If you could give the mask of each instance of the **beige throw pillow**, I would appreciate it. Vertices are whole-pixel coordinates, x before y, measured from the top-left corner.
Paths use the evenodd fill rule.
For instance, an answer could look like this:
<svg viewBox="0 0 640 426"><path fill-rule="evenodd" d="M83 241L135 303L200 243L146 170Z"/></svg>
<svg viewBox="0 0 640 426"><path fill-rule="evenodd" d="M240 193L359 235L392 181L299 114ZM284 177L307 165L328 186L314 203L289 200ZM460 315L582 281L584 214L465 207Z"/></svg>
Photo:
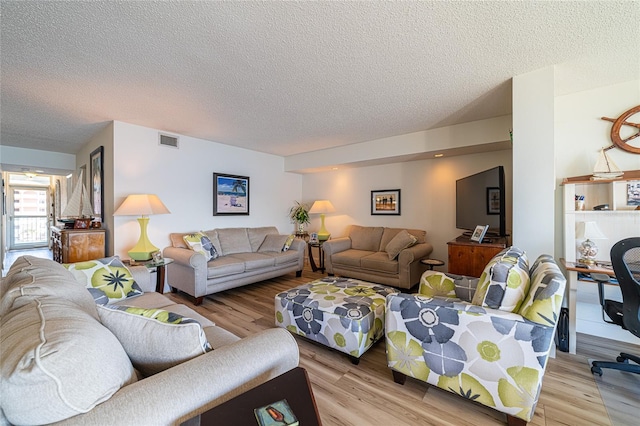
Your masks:
<svg viewBox="0 0 640 426"><path fill-rule="evenodd" d="M283 251L284 246L288 238L288 235L269 234L266 235L264 240L260 246L257 252L279 252Z"/></svg>
<svg viewBox="0 0 640 426"><path fill-rule="evenodd" d="M385 250L388 254L390 260L394 259L398 256L401 251L416 244L417 238L409 233L408 231L402 230L389 242L385 248Z"/></svg>
<svg viewBox="0 0 640 426"><path fill-rule="evenodd" d="M195 320L161 309L146 309L134 307L109 305L105 306L99 305L98 310L101 321L119 340L134 366L145 376L149 376L174 366L205 353L211 349L200 323Z"/></svg>

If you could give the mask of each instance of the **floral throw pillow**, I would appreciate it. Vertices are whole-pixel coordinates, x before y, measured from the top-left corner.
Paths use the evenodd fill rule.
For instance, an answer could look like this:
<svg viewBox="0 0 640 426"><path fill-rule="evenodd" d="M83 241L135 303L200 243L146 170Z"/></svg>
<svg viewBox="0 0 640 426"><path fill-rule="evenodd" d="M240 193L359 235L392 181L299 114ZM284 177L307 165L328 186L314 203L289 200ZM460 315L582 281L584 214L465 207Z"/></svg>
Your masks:
<svg viewBox="0 0 640 426"><path fill-rule="evenodd" d="M288 251L295 238L295 235L291 234L292 235L289 235L285 242L283 248L282 246L282 251Z"/></svg>
<svg viewBox="0 0 640 426"><path fill-rule="evenodd" d="M216 259L219 255L213 244L207 235L202 232L198 232L190 234L186 234L183 238L185 242L189 247L193 251L203 254L208 261L214 259Z"/></svg>
<svg viewBox="0 0 640 426"><path fill-rule="evenodd" d="M82 283L89 291L97 304L102 305L115 302L143 294L143 292L133 278L130 271L122 262L118 256L62 265L71 272L78 282Z"/></svg>

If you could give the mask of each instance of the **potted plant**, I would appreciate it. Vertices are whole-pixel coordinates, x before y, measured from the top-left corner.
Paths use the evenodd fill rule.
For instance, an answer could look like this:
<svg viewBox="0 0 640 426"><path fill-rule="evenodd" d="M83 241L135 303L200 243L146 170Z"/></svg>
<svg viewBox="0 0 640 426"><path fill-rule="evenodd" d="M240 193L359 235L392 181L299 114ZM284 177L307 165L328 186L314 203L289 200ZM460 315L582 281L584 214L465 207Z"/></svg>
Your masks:
<svg viewBox="0 0 640 426"><path fill-rule="evenodd" d="M297 232L304 235L304 226L310 223L309 212L309 205L295 201L295 205L291 208L289 212L289 216L292 222L293 223L297 224Z"/></svg>

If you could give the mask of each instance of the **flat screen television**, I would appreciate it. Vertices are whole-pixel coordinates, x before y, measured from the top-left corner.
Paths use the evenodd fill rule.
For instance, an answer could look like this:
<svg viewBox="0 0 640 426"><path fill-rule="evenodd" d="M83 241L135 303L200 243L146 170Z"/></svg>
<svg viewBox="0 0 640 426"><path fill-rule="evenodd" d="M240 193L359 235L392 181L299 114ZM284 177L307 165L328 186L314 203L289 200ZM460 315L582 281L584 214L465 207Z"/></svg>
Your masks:
<svg viewBox="0 0 640 426"><path fill-rule="evenodd" d="M505 196L505 178L503 165L456 180L456 228L469 231L473 231L478 225L490 225L486 236L497 236L502 237L507 236L506 227Z"/></svg>

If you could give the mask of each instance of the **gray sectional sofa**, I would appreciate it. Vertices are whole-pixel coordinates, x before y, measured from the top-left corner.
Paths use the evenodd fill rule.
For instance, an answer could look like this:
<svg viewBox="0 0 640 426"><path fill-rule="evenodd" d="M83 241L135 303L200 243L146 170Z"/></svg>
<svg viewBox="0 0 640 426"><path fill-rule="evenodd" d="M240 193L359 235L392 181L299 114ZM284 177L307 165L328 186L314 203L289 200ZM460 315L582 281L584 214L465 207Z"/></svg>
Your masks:
<svg viewBox="0 0 640 426"><path fill-rule="evenodd" d="M378 227L367 227L352 225L348 231L347 236L326 241L323 245L325 257L325 266L329 275L339 275L373 282L400 288L409 289L418 283L422 274L428 268L420 262L423 258L427 258L433 249L432 245L426 242L426 234L425 230Z"/></svg>
<svg viewBox="0 0 640 426"><path fill-rule="evenodd" d="M296 339L285 329L269 329L241 339L189 308L155 292L155 283L145 266L130 267L130 273L138 287L136 292L127 292L126 298L110 303L111 308L97 304L85 285L70 271L52 260L23 256L14 263L6 276L0 279L0 373L0 424L129 425L177 425L240 394L298 366L299 354ZM126 313L112 307L158 308L199 322L170 323L138 312ZM79 263L76 272L90 269L95 261ZM202 350L202 332L213 351ZM119 274L121 284L127 281ZM151 376L144 373L152 369Z"/></svg>
<svg viewBox="0 0 640 426"><path fill-rule="evenodd" d="M163 250L163 255L175 260L167 268L167 282L173 289L182 291L194 297L196 305L200 304L206 295L276 277L293 272L300 276L304 265L304 254L306 242L300 239L294 239L287 251L282 250L284 241L288 235L280 234L276 227L258 227L254 228L221 228L202 232L209 238L218 257L209 260L202 254L191 249L183 238L190 233L170 233L171 245Z"/></svg>

